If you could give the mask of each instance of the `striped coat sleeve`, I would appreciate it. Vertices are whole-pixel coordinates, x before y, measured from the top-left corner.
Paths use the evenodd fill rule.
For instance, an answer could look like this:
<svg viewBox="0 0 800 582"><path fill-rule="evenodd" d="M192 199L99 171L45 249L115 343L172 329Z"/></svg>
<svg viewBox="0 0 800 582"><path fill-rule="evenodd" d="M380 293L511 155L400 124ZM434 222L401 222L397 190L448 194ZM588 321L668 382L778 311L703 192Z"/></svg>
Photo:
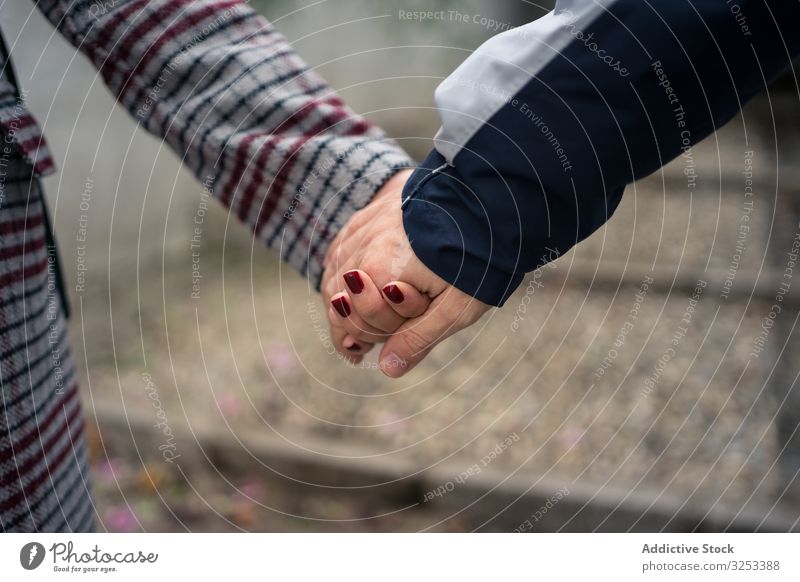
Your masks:
<svg viewBox="0 0 800 582"><path fill-rule="evenodd" d="M306 65L273 26L240 0L116 0L110 3L93 0L41 0L36 3L50 21L93 62L118 100L149 132L164 138L203 183L211 184L215 196L252 229L256 237L281 252L283 258L319 285L324 254L336 233L356 210L362 208L398 169L411 165L407 155L370 122L354 114L319 76Z"/></svg>

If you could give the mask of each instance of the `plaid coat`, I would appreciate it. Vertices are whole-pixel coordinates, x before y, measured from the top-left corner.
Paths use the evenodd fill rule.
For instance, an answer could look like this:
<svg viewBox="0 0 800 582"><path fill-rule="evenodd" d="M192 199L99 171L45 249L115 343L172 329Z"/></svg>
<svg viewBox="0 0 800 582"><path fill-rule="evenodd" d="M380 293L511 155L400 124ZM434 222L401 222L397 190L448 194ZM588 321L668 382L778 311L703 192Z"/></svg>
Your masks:
<svg viewBox="0 0 800 582"><path fill-rule="evenodd" d="M352 214L364 206L398 169L411 165L410 159L374 125L353 113L317 74L313 73L269 23L240 0L40 0L35 4L67 39L90 58L117 99L148 131L163 138L226 207L240 218L265 245L278 249L286 260L319 285L326 248ZM3 140L0 158L0 531L84 531L93 528L94 514L87 471L87 454L75 370L68 343L54 247L48 233L48 222L37 177L54 171L55 165L37 124L15 92L6 58L0 78L0 130Z"/></svg>

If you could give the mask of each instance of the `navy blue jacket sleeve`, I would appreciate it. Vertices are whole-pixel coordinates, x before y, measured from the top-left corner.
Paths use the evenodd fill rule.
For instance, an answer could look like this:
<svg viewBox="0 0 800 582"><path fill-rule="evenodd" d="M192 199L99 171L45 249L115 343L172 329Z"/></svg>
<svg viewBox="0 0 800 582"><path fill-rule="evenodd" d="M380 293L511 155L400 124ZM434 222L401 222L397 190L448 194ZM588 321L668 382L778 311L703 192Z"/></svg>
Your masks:
<svg viewBox="0 0 800 582"><path fill-rule="evenodd" d="M736 115L745 102L760 91L789 64L800 49L800 3L796 0L593 0L559 2L553 12L532 23L490 39L474 53L436 90L436 103L443 124L432 151L407 184L403 193L404 225L415 254L436 273L465 292L491 305L501 305L529 272L563 254L606 222L617 206L626 185L654 171L676 157L683 156L687 165L693 164L691 146Z"/></svg>

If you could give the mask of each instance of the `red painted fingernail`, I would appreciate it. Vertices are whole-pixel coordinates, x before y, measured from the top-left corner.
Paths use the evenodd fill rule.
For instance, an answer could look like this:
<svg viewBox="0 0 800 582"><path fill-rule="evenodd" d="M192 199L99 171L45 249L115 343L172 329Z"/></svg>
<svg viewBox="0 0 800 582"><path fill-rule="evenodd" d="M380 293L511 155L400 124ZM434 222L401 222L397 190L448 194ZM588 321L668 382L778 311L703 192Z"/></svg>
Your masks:
<svg viewBox="0 0 800 582"><path fill-rule="evenodd" d="M340 316L346 318L350 315L351 311L349 304L346 299L342 296L335 299L330 302L334 308Z"/></svg>
<svg viewBox="0 0 800 582"><path fill-rule="evenodd" d="M358 352L361 350L361 346L357 343L355 343L346 349L350 350L348 351L354 352Z"/></svg>
<svg viewBox="0 0 800 582"><path fill-rule="evenodd" d="M358 271L350 271L343 275L344 280L351 292L355 294L360 294L364 288L364 284Z"/></svg>
<svg viewBox="0 0 800 582"><path fill-rule="evenodd" d="M401 304L404 300L404 295L398 286L394 284L390 284L383 287L383 292L387 298L391 301L396 304Z"/></svg>

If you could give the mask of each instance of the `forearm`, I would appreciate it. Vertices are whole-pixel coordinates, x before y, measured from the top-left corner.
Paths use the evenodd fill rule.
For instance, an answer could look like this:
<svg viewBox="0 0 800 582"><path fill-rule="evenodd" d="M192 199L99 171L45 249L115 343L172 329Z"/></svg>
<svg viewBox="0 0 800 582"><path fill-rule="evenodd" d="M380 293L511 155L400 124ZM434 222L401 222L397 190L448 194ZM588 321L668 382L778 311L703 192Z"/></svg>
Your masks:
<svg viewBox="0 0 800 582"><path fill-rule="evenodd" d="M411 165L408 156L371 123L349 110L319 75L309 69L287 42L267 21L242 2L214 0L138 0L101 3L78 0L44 0L37 3L54 25L77 47L89 56L120 103L150 132L166 141L204 184L266 244L281 251L282 257L318 284L322 271L322 258L336 233L353 213L365 205L398 168Z"/></svg>
<svg viewBox="0 0 800 582"><path fill-rule="evenodd" d="M440 86L436 97L443 125L425 169L417 170L406 188L405 226L415 252L430 269L459 288L489 304L500 305L520 283L525 273L561 255L605 223L615 209L627 184L652 172L731 119L748 99L764 88L800 50L800 41L794 31L800 10L798 2L739 1L739 6L750 27L746 30L722 0L672 0L648 3L637 0L601 0L568 3L570 10L559 9L537 21L489 40ZM442 169L429 177L434 166Z"/></svg>

